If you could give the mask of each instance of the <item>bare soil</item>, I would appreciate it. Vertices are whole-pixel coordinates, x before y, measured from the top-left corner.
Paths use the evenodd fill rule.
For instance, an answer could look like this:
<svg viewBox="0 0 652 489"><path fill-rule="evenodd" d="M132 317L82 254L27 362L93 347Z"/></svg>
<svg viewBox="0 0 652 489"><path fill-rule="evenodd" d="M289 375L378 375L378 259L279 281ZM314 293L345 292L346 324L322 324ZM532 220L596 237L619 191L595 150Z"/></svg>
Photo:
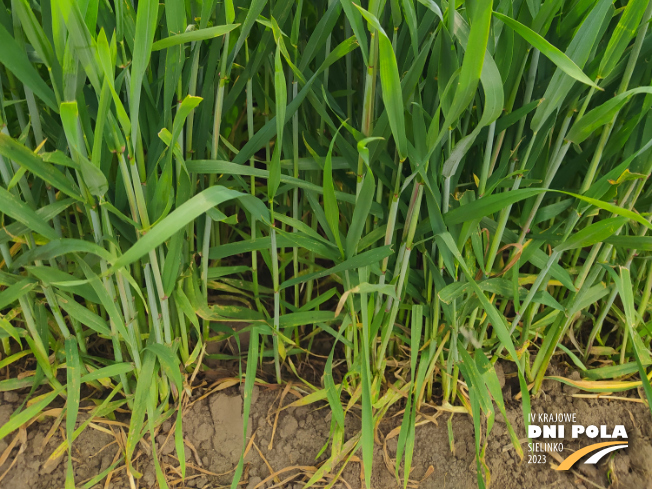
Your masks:
<svg viewBox="0 0 652 489"><path fill-rule="evenodd" d="M531 401L534 413L577 413L578 422L585 425L624 424L629 435L629 448L616 451L597 465L575 464L575 471L554 471L550 463L558 463L548 454L545 463L529 465L527 440L519 401L510 399L519 392L512 376L507 372L504 392L509 404L508 416L522 442L525 459L520 460L511 444L502 417L498 416L488 441L486 460L491 476L491 487L508 489L539 488L602 488L652 489L652 426L649 409L642 403L577 397L579 391L545 380L542 396ZM330 446L318 457L320 450L327 443L330 425L330 411L324 403L283 409L276 415L280 405L286 406L297 400L291 392L284 396L281 388L256 388L248 430L249 447L241 488L266 489L273 487L296 489L303 487L314 469L330 452ZM239 389L234 386L211 394L193 404L183 422L186 445L187 474L184 481L177 475L179 463L175 456L173 425L169 420L160 426L156 437L157 449L171 487L212 489L228 486L242 446L242 400ZM416 432L416 440L410 486L425 489L469 489L477 487L473 425L470 416L456 413L451 420L454 443L451 451L447 424L451 413L438 413L432 406L424 406ZM0 469L0 488L56 489L64 486L67 454L53 462L45 462L62 440L63 428L58 427L48 441L47 436L56 417L44 416L22 433L14 433L0 441ZM110 424L95 421L72 445L77 488L110 466L122 452L116 437L126 419L119 419ZM401 487L392 473L401 416L390 414L380 423L371 484L374 489ZM134 467L144 475L135 482L140 489L157 487L149 437L142 442ZM344 468L334 488L361 488L361 462L355 455ZM6 423L21 399L15 392L0 394L0 425ZM123 466L112 473L110 483L103 480L92 488L128 489L130 485ZM561 459L582 447L603 440L583 438L573 441L567 435ZM346 417L346 439L353 437L360 430L359 411L352 409ZM15 436L17 441L12 449L8 449ZM638 398L637 393L630 393L631 399Z"/></svg>

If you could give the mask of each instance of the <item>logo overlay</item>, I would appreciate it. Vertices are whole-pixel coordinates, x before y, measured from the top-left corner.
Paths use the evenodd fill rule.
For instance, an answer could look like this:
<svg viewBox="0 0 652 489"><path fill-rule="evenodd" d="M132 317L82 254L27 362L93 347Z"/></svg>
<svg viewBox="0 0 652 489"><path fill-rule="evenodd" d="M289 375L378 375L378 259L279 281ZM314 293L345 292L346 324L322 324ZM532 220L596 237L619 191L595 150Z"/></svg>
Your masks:
<svg viewBox="0 0 652 489"><path fill-rule="evenodd" d="M571 423L570 434L572 439L577 440L582 434L591 439L598 437L602 439L622 439L617 441L605 441L592 444L575 451L556 466L556 470L564 471L572 468L574 464L587 455L592 454L584 463L589 464L597 464L605 455L628 446L627 435L624 425L615 425L612 430L606 425L588 425L578 424L576 413L542 413L540 414L530 414L530 423L528 427L528 438L532 440L552 440L548 442L533 442L528 443L529 456L528 463L546 463L546 453L562 453L564 449L563 443L566 433L566 427L563 423ZM561 460L561 456L554 456L556 460Z"/></svg>

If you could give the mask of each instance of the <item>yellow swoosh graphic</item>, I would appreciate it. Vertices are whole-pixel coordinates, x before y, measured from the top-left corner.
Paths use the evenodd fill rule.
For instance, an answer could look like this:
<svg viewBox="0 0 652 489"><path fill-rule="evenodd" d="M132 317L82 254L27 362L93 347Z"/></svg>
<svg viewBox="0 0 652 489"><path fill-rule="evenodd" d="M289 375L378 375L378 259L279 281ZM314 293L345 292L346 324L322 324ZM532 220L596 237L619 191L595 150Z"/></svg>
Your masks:
<svg viewBox="0 0 652 489"><path fill-rule="evenodd" d="M585 447L575 452L566 458L556 469L560 471L569 469L581 458L589 453L604 447L615 445L620 445L627 444L627 441L616 441L612 442L605 442L593 444Z"/></svg>

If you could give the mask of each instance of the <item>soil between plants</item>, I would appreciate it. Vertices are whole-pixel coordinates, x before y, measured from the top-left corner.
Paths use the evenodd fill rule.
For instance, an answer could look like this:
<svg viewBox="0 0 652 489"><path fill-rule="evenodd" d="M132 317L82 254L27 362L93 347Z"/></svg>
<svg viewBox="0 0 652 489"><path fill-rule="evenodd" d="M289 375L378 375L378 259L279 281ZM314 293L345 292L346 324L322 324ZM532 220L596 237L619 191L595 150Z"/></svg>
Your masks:
<svg viewBox="0 0 652 489"><path fill-rule="evenodd" d="M547 453L547 463L530 464L520 401L510 400L519 390L508 372L503 391L508 404L507 415L522 442L525 458L521 461L511 444L503 419L498 415L488 441L485 459L491 474L491 487L508 489L541 488L603 488L652 489L652 420L647 406L633 402L575 397L579 391L548 380L544 382L542 396L532 400L532 413L576 413L579 424L607 425L624 424L629 435L629 448L615 452L596 465L577 463L573 472L555 471L549 463L556 461ZM283 389L256 387L249 422L248 438L254 437L247 455L241 486L248 489L267 489L273 487L296 489L303 487L310 474L305 468L318 465L327 455L316 457L328 439L331 412L325 403L283 409L275 420ZM242 445L242 399L238 387L230 387L196 402L184 418L183 429L186 441L185 455L188 466L185 481L174 475L174 468L178 467L171 420L162 424L156 437L157 448L171 487L213 489L229 485ZM417 427L410 487L426 489L469 489L477 487L473 424L469 415L453 414L454 451L450 447L447 424L450 416L425 405L421 410L428 418L422 417ZM28 427L25 440L20 440L0 467L0 488L52 489L64 487L67 454L52 463L45 463L52 451L62 442L63 428L59 428L44 447L44 441L53 424L53 417L46 417ZM121 426L94 423L98 428L88 427L73 444L73 463L78 487L110 466L120 451L116 438L105 431L112 428L117 433ZM400 487L393 473L397 439L395 428L400 425L401 416L389 413L379 426L380 444L376 443L371 487L377 489ZM135 482L138 488L157 488L149 434L136 451L142 452L133 465L144 475ZM355 456L346 466L334 488L361 488L361 463ZM15 392L4 393L0 407L0 425L6 423L21 399ZM109 485L104 479L92 489L129 489L124 467L113 473ZM566 437L562 459L583 446L605 440L582 438L570 440L570 424L566 423ZM352 409L346 417L346 439L353 437L360 429L359 411ZM16 432L0 441L0 457L16 435ZM290 392L281 402L284 407L297 400ZM79 422L83 422L85 414L80 411ZM277 480L269 479L272 473L277 473Z"/></svg>

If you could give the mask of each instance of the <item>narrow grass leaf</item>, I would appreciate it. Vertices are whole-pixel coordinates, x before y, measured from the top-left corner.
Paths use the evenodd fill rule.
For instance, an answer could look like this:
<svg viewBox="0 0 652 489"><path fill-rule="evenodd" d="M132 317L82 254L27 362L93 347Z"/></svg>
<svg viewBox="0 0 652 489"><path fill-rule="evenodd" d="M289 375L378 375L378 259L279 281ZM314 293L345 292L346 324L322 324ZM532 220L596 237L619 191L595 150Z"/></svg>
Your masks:
<svg viewBox="0 0 652 489"><path fill-rule="evenodd" d="M579 231L555 247L555 251L562 252L568 250L587 247L604 241L617 232L629 219L625 217L615 217L602 220L594 223Z"/></svg>
<svg viewBox="0 0 652 489"><path fill-rule="evenodd" d="M6 134L0 133L0 154L22 166L35 175L75 200L81 201L79 190L73 186L69 180L53 165L46 164L42 159L27 148Z"/></svg>
<svg viewBox="0 0 652 489"><path fill-rule="evenodd" d="M131 263L150 252L194 219L211 208L225 201L243 196L242 193L219 186L214 186L201 192L190 199L149 230L147 234L121 256L114 261L111 268L106 273L107 275Z"/></svg>
<svg viewBox="0 0 652 489"><path fill-rule="evenodd" d="M127 464L128 470L132 470L131 465L131 460L135 449L140 439L149 397L151 393L151 385L154 380L154 370L156 359L154 352L146 351L144 355L143 363L140 371L138 374L138 381L136 389L125 450Z"/></svg>
<svg viewBox="0 0 652 489"><path fill-rule="evenodd" d="M631 39L635 36L642 18L648 6L648 0L630 0L620 18L618 23L611 36L608 44L600 63L598 71L598 77L602 79L607 77L621 60L626 49Z"/></svg>
<svg viewBox="0 0 652 489"><path fill-rule="evenodd" d="M388 115L389 124L393 133L401 162L405 160L408 154L407 139L405 131L405 123L403 98L400 79L396 57L390 40L378 21L373 15L360 7L355 5L365 19L376 29L378 34L380 75L383 101Z"/></svg>
<svg viewBox="0 0 652 489"><path fill-rule="evenodd" d="M162 39L152 44L152 52L154 52L184 43L201 41L221 36L236 29L241 24L229 24L225 25L215 26L202 29L194 30L171 36Z"/></svg>
<svg viewBox="0 0 652 489"><path fill-rule="evenodd" d="M14 195L0 186L0 206L5 214L23 224L26 228L34 231L51 240L58 239L58 236L54 229L50 226L33 210L26 204L20 200Z"/></svg>
<svg viewBox="0 0 652 489"><path fill-rule="evenodd" d="M498 12L492 14L511 28L547 57L562 71L573 78L585 84L600 89L570 58L550 43L544 38L526 26L511 18Z"/></svg>
<svg viewBox="0 0 652 489"><path fill-rule="evenodd" d="M45 83L29 60L26 51L22 49L11 35L1 23L0 26L0 44L3 48L0 52L0 62L10 71L23 83L28 87L54 112L58 112L58 105L54 94L51 88Z"/></svg>
<svg viewBox="0 0 652 489"><path fill-rule="evenodd" d="M67 387L66 420L66 433L68 449L68 461L65 485L66 489L75 489L74 475L72 461L72 442L79 408L80 398L80 389L81 385L80 380L81 374L78 348L76 338L70 337L65 340Z"/></svg>
<svg viewBox="0 0 652 489"><path fill-rule="evenodd" d="M37 401L16 415L10 418L10 420L0 427L0 440L7 436L9 434L22 426L31 419L42 411L46 407L65 389L61 386L43 396Z"/></svg>
<svg viewBox="0 0 652 489"><path fill-rule="evenodd" d="M649 95L652 94L652 87L638 87L617 95L598 107L590 111L583 117L574 124L566 137L567 140L577 144L581 144L597 129L610 122L613 118L622 108L633 95L645 93Z"/></svg>
<svg viewBox="0 0 652 489"><path fill-rule="evenodd" d="M150 57L158 18L157 14L158 10L158 0L144 0L138 3L135 31L134 49L131 66L129 92L129 99L130 113L132 120L132 128L131 137L132 143L135 147L137 140L139 111L141 102L142 90L142 84Z"/></svg>
<svg viewBox="0 0 652 489"><path fill-rule="evenodd" d="M240 481L244 465L245 450L247 445L247 433L249 417L253 398L253 392L255 388L255 380L258 356L259 352L259 334L258 329L254 327L250 332L249 349L248 351L246 373L244 385L243 412L243 445L242 449L231 485L232 489L236 488Z"/></svg>

